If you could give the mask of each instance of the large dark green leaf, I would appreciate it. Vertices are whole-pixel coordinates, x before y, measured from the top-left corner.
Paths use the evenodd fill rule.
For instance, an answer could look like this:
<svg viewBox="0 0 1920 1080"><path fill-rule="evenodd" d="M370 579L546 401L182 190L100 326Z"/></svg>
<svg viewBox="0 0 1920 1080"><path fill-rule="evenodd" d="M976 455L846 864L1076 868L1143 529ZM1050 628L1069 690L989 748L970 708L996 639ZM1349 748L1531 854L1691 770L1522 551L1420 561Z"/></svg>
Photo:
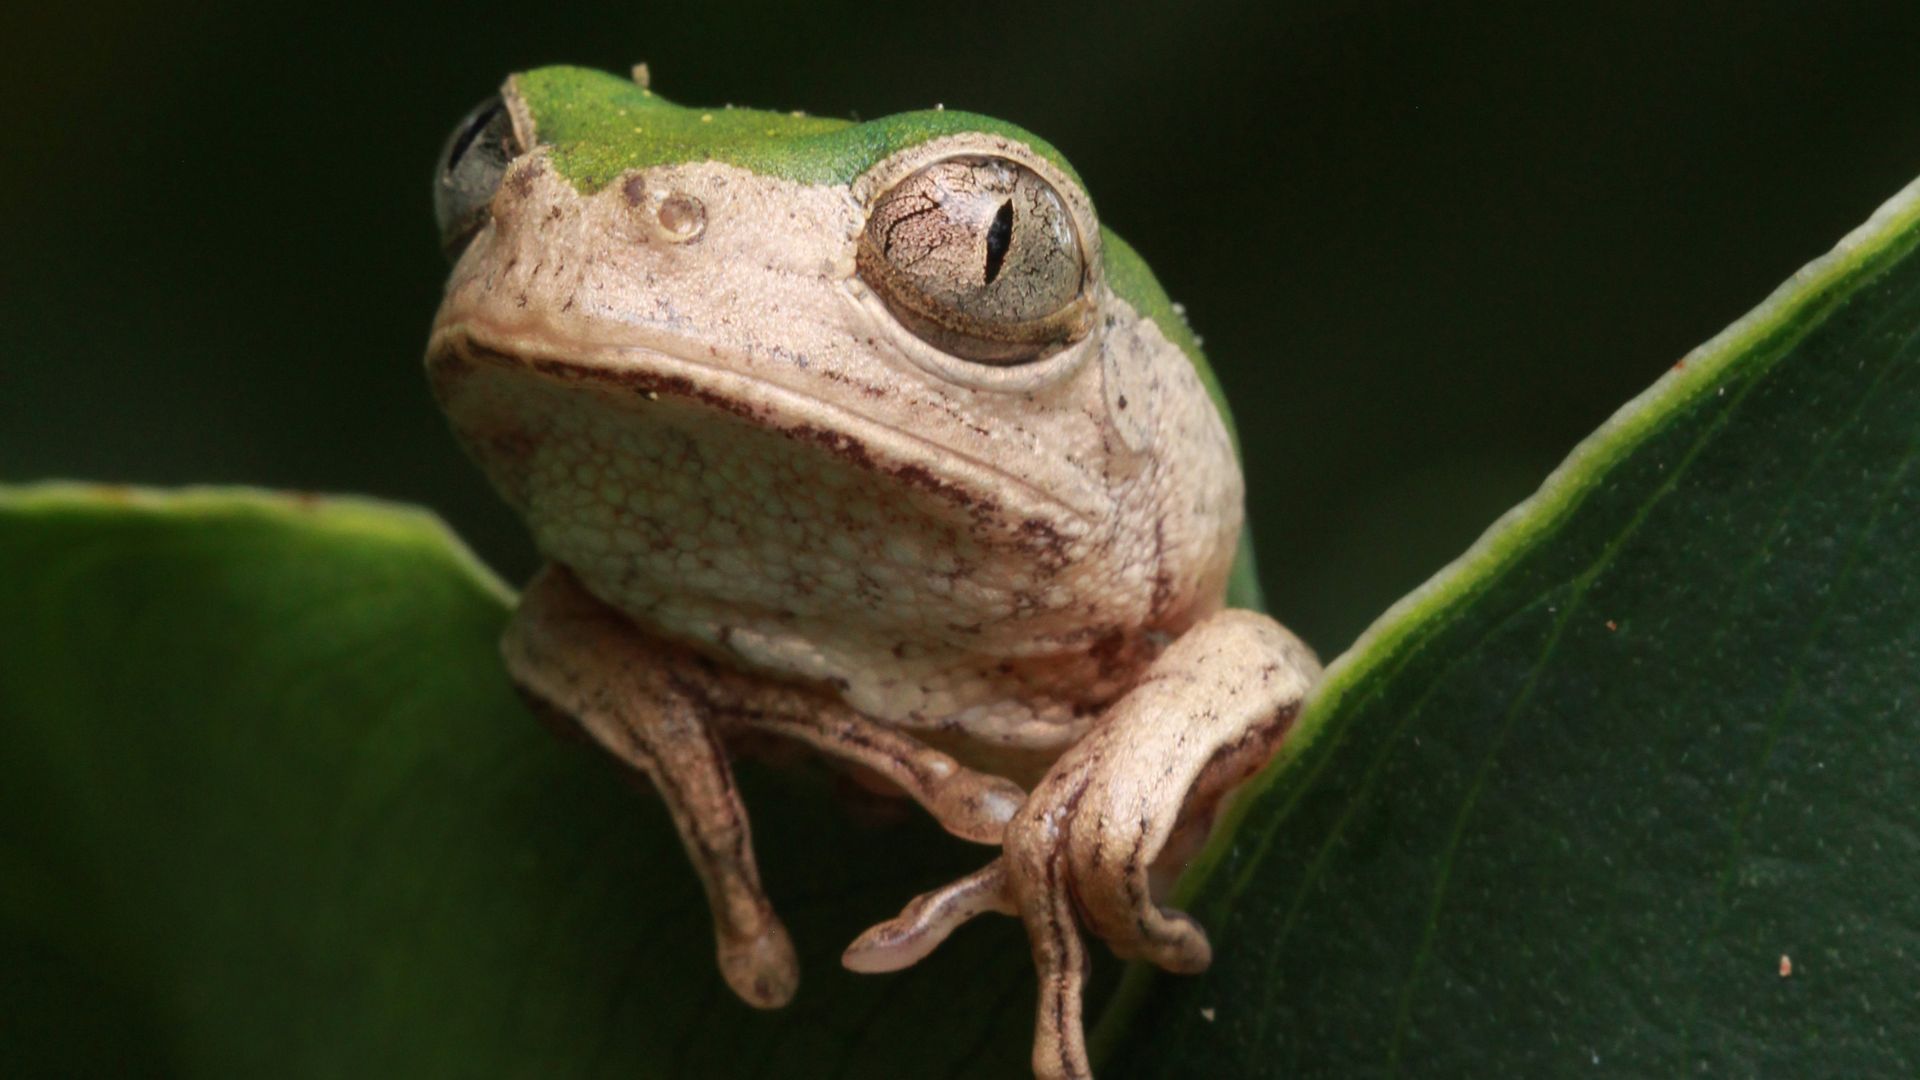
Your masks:
<svg viewBox="0 0 1920 1080"><path fill-rule="evenodd" d="M656 798L634 790L598 750L559 741L536 724L508 688L495 649L509 598L427 514L368 503L205 492L168 497L49 487L0 499L0 905L0 1075L120 1070L206 1076L746 1076L825 1075L1012 1075L1024 1066L1032 993L1025 950L1010 919L979 928L913 972L862 979L839 971L838 950L916 892L978 865L984 855L903 814L896 825L852 825L814 771L750 771L747 779L767 880L789 919L806 968L794 1006L758 1014L732 1000L716 978L704 901Z"/></svg>
<svg viewBox="0 0 1920 1080"><path fill-rule="evenodd" d="M1576 451L1540 494L1505 518L1469 554L1383 618L1333 670L1282 761L1265 775L1234 836L1188 893L1213 931L1220 959L1203 979L1159 981L1128 1030L1107 1032L1115 1072L1131 1076L1581 1075L1920 1076L1920 481L1920 184L1738 324L1697 351Z"/></svg>

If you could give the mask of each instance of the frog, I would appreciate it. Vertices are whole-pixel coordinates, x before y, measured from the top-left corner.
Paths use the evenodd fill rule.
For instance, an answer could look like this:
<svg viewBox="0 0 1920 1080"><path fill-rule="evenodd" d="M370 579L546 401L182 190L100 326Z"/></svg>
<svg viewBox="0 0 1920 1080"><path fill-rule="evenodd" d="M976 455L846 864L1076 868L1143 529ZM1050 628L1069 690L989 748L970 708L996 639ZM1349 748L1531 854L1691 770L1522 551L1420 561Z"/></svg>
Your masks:
<svg viewBox="0 0 1920 1080"><path fill-rule="evenodd" d="M797 742L869 785L913 801L950 834L990 849L980 869L915 898L846 946L845 967L876 974L914 965L967 921L992 912L1018 917L1028 934L1037 983L1032 1063L1037 1078L1090 1077L1083 1013L1091 937L1122 957L1181 974L1205 970L1213 954L1204 928L1166 900L1234 794L1278 752L1321 673L1314 651L1263 611L1245 520L1245 487L1231 414L1193 333L1138 254L1099 221L1081 178L1054 147L1010 122L941 107L863 121L755 109L682 107L653 92L644 64L625 75L563 65L516 73L454 129L437 164L434 205L450 272L426 349L428 384L458 440L530 532L545 563L521 595L500 643L507 674L537 711L586 735L657 788L709 901L719 973L748 1006L778 1008L797 992L794 945L761 881L733 757L757 742Z"/></svg>

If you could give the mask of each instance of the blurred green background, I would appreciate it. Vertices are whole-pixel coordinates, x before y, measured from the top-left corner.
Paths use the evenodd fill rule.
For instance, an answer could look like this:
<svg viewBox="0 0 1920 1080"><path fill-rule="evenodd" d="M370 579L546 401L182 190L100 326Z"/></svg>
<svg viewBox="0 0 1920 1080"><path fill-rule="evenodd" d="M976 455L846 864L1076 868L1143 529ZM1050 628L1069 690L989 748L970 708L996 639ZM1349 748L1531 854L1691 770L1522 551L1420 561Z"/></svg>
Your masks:
<svg viewBox="0 0 1920 1080"><path fill-rule="evenodd" d="M7 238L0 276L0 478L243 483L377 494L433 506L513 580L534 565L521 531L457 451L428 397L418 360L443 273L427 196L433 159L448 128L508 71L558 60L623 69L644 58L667 97L867 117L938 102L1010 118L1050 138L1088 179L1104 220L1132 240L1191 314L1240 414L1265 575L1279 613L1331 656L1386 605L1459 551L1618 405L1852 227L1920 168L1920 4L1691 5L1127 4L698 4L387 6L105 3L17 7L0 18L10 55L0 80L9 151L0 182Z"/></svg>

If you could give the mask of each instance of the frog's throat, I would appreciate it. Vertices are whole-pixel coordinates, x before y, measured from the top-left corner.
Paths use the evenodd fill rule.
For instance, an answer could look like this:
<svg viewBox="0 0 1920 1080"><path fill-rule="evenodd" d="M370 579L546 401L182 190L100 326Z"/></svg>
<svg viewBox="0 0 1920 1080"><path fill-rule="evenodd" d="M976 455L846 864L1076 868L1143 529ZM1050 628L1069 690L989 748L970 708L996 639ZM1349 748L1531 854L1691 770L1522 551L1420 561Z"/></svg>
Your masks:
<svg viewBox="0 0 1920 1080"><path fill-rule="evenodd" d="M653 401L675 399L739 417L761 428L821 447L860 467L885 474L961 502L974 503L989 491L1002 503L1001 512L1026 518L1074 521L1091 528L1106 515L1103 507L1077 506L1023 478L901 428L865 416L833 403L740 373L724 365L635 344L596 345L561 341L546 333L496 327L475 317L439 320L432 331L427 354L427 368L436 384L474 366L512 367L534 374L561 386L588 383Z"/></svg>

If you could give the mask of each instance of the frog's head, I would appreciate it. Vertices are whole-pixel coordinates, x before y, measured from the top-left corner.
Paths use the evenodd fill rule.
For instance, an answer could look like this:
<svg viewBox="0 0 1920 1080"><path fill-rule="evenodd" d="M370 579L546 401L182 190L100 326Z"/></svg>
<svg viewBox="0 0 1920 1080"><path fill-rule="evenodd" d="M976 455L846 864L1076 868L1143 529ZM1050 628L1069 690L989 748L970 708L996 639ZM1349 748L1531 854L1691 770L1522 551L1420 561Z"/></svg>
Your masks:
<svg viewBox="0 0 1920 1080"><path fill-rule="evenodd" d="M1240 479L1191 336L1135 255L1099 225L1080 181L1056 150L1014 126L981 116L935 109L863 123L742 109L682 109L633 81L574 67L519 73L456 130L441 161L435 196L444 245L455 262L428 353L436 390L461 434L551 554L628 608L655 603L668 576L683 594L693 561L707 560L717 581L775 544L811 548L828 562L778 595L750 599L783 612L915 592L876 578L946 573L948 591L976 590L954 626L1055 616L1063 634L1186 620L1220 590L1239 521ZM657 548L695 545L636 571L636 536ZM728 519L706 531L688 524L703 515Z"/></svg>

